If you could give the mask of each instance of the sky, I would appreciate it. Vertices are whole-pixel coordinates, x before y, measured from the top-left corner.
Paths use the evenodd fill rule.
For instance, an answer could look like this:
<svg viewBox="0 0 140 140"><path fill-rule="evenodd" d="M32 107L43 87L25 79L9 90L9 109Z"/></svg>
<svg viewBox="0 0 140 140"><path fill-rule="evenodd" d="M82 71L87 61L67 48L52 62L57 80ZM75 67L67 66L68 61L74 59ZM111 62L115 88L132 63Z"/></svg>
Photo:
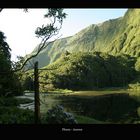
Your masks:
<svg viewBox="0 0 140 140"><path fill-rule="evenodd" d="M23 12L23 9L4 9L0 14L0 31L4 32L4 33L7 38L6 40L12 50L11 53L12 55L11 59L16 62L16 56L20 56L18 55L24 56L27 54L31 53L36 46L41 42L41 39L37 38L35 34L36 27L40 27L44 24L48 23L49 21L48 19L44 18L44 14L46 14L47 10L45 9L28 9L27 13ZM64 37L71 36L75 34L81 30L87 27L92 24L97 24L105 21L111 19L117 18L123 16L127 10L128 9L88 9L84 8L86 9L64 9L64 12L66 12L67 16L63 23L62 28L60 32L61 37Z"/></svg>

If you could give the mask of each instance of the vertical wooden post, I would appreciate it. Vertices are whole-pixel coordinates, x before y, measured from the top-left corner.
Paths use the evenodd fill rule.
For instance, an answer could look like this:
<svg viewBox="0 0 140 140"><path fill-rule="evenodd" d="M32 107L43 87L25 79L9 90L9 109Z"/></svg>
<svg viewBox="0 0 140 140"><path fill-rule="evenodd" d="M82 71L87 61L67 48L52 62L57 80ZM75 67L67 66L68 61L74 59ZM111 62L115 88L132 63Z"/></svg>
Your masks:
<svg viewBox="0 0 140 140"><path fill-rule="evenodd" d="M41 123L40 122L40 107L39 94L39 86L38 73L38 63L36 60L34 67L34 86L35 96L34 94L35 100L35 124Z"/></svg>

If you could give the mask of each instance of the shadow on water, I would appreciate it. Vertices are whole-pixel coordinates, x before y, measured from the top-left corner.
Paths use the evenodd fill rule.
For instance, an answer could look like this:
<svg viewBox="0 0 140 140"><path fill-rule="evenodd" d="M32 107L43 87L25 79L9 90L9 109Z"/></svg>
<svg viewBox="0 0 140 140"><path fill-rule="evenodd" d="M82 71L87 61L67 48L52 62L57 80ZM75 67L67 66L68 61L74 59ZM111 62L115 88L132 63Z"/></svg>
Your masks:
<svg viewBox="0 0 140 140"><path fill-rule="evenodd" d="M137 110L140 105L140 102L128 95L130 94L125 93L117 94L119 93L114 94L115 93L111 94L96 96L90 96L86 97L73 95L62 96L58 97L61 102L61 104L65 107L67 111L72 112L75 114L80 115L87 116L98 120L115 123L133 123L136 121L140 120L139 116L138 115Z"/></svg>

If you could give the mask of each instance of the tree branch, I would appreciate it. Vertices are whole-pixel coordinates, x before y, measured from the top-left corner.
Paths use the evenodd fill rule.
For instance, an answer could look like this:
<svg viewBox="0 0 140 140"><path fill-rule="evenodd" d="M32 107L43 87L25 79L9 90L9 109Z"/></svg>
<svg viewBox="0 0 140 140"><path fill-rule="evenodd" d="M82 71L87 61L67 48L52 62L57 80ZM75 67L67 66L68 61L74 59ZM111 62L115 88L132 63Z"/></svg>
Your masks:
<svg viewBox="0 0 140 140"><path fill-rule="evenodd" d="M22 70L26 64L29 60L35 57L44 49L52 42L48 42L48 44L46 44L47 41L54 36L58 35L59 32L62 27L62 25L63 19L67 16L65 15L67 14L63 13L63 9L62 8L58 8L54 9L53 8L49 8L48 11L48 13L43 17L48 17L46 18L50 17L51 18L52 16L53 20L52 23L44 27L43 25L42 28L37 28L36 32L35 32L38 36L39 37L43 37L43 38L40 44L39 44L37 53L32 55L32 56L29 57L23 62L21 67L14 70L12 71L15 72ZM55 27L56 20L57 18L60 25L59 29L58 27ZM28 12L28 9L26 8L23 9L25 10L23 11ZM3 9L4 8L0 8L0 13ZM55 38L54 42L56 40Z"/></svg>
<svg viewBox="0 0 140 140"><path fill-rule="evenodd" d="M43 44L42 43L40 43L39 47L38 47L38 50L37 53L29 57L29 58L28 58L23 62L22 66L19 69L13 70L13 72L16 72L22 70L23 68L29 60L37 56L42 50L45 49L46 47L48 47L49 44L57 40L58 38L53 41L50 42L48 42L48 44L45 43L47 42L48 39L50 39L51 35L50 35L50 37L46 38L45 41L43 42ZM57 35L58 33L53 35ZM41 39L44 40L44 39ZM40 46L42 46L40 47ZM42 42L42 41L41 41ZM42 44L42 45L41 44ZM46 45L45 44L46 44Z"/></svg>

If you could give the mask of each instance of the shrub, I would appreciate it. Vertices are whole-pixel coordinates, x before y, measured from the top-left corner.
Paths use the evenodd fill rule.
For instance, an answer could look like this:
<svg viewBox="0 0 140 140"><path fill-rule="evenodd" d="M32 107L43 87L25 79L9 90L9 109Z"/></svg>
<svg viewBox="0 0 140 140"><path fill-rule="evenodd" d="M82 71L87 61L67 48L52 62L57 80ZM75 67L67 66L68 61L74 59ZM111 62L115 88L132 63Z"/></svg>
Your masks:
<svg viewBox="0 0 140 140"><path fill-rule="evenodd" d="M0 107L0 124L33 124L34 122L34 113L30 110L26 110L20 109L16 107Z"/></svg>
<svg viewBox="0 0 140 140"><path fill-rule="evenodd" d="M18 104L18 102L16 98L10 97L0 97L0 106L5 106L6 107L7 106L12 107L13 106L17 106Z"/></svg>
<svg viewBox="0 0 140 140"><path fill-rule="evenodd" d="M140 83L139 82L135 82L137 83L129 84L129 89L132 90L140 90Z"/></svg>
<svg viewBox="0 0 140 140"><path fill-rule="evenodd" d="M45 120L48 124L76 124L77 122L74 118L72 114L67 112L65 112L63 107L59 105L55 106L51 109L49 110L48 111L46 115Z"/></svg>

